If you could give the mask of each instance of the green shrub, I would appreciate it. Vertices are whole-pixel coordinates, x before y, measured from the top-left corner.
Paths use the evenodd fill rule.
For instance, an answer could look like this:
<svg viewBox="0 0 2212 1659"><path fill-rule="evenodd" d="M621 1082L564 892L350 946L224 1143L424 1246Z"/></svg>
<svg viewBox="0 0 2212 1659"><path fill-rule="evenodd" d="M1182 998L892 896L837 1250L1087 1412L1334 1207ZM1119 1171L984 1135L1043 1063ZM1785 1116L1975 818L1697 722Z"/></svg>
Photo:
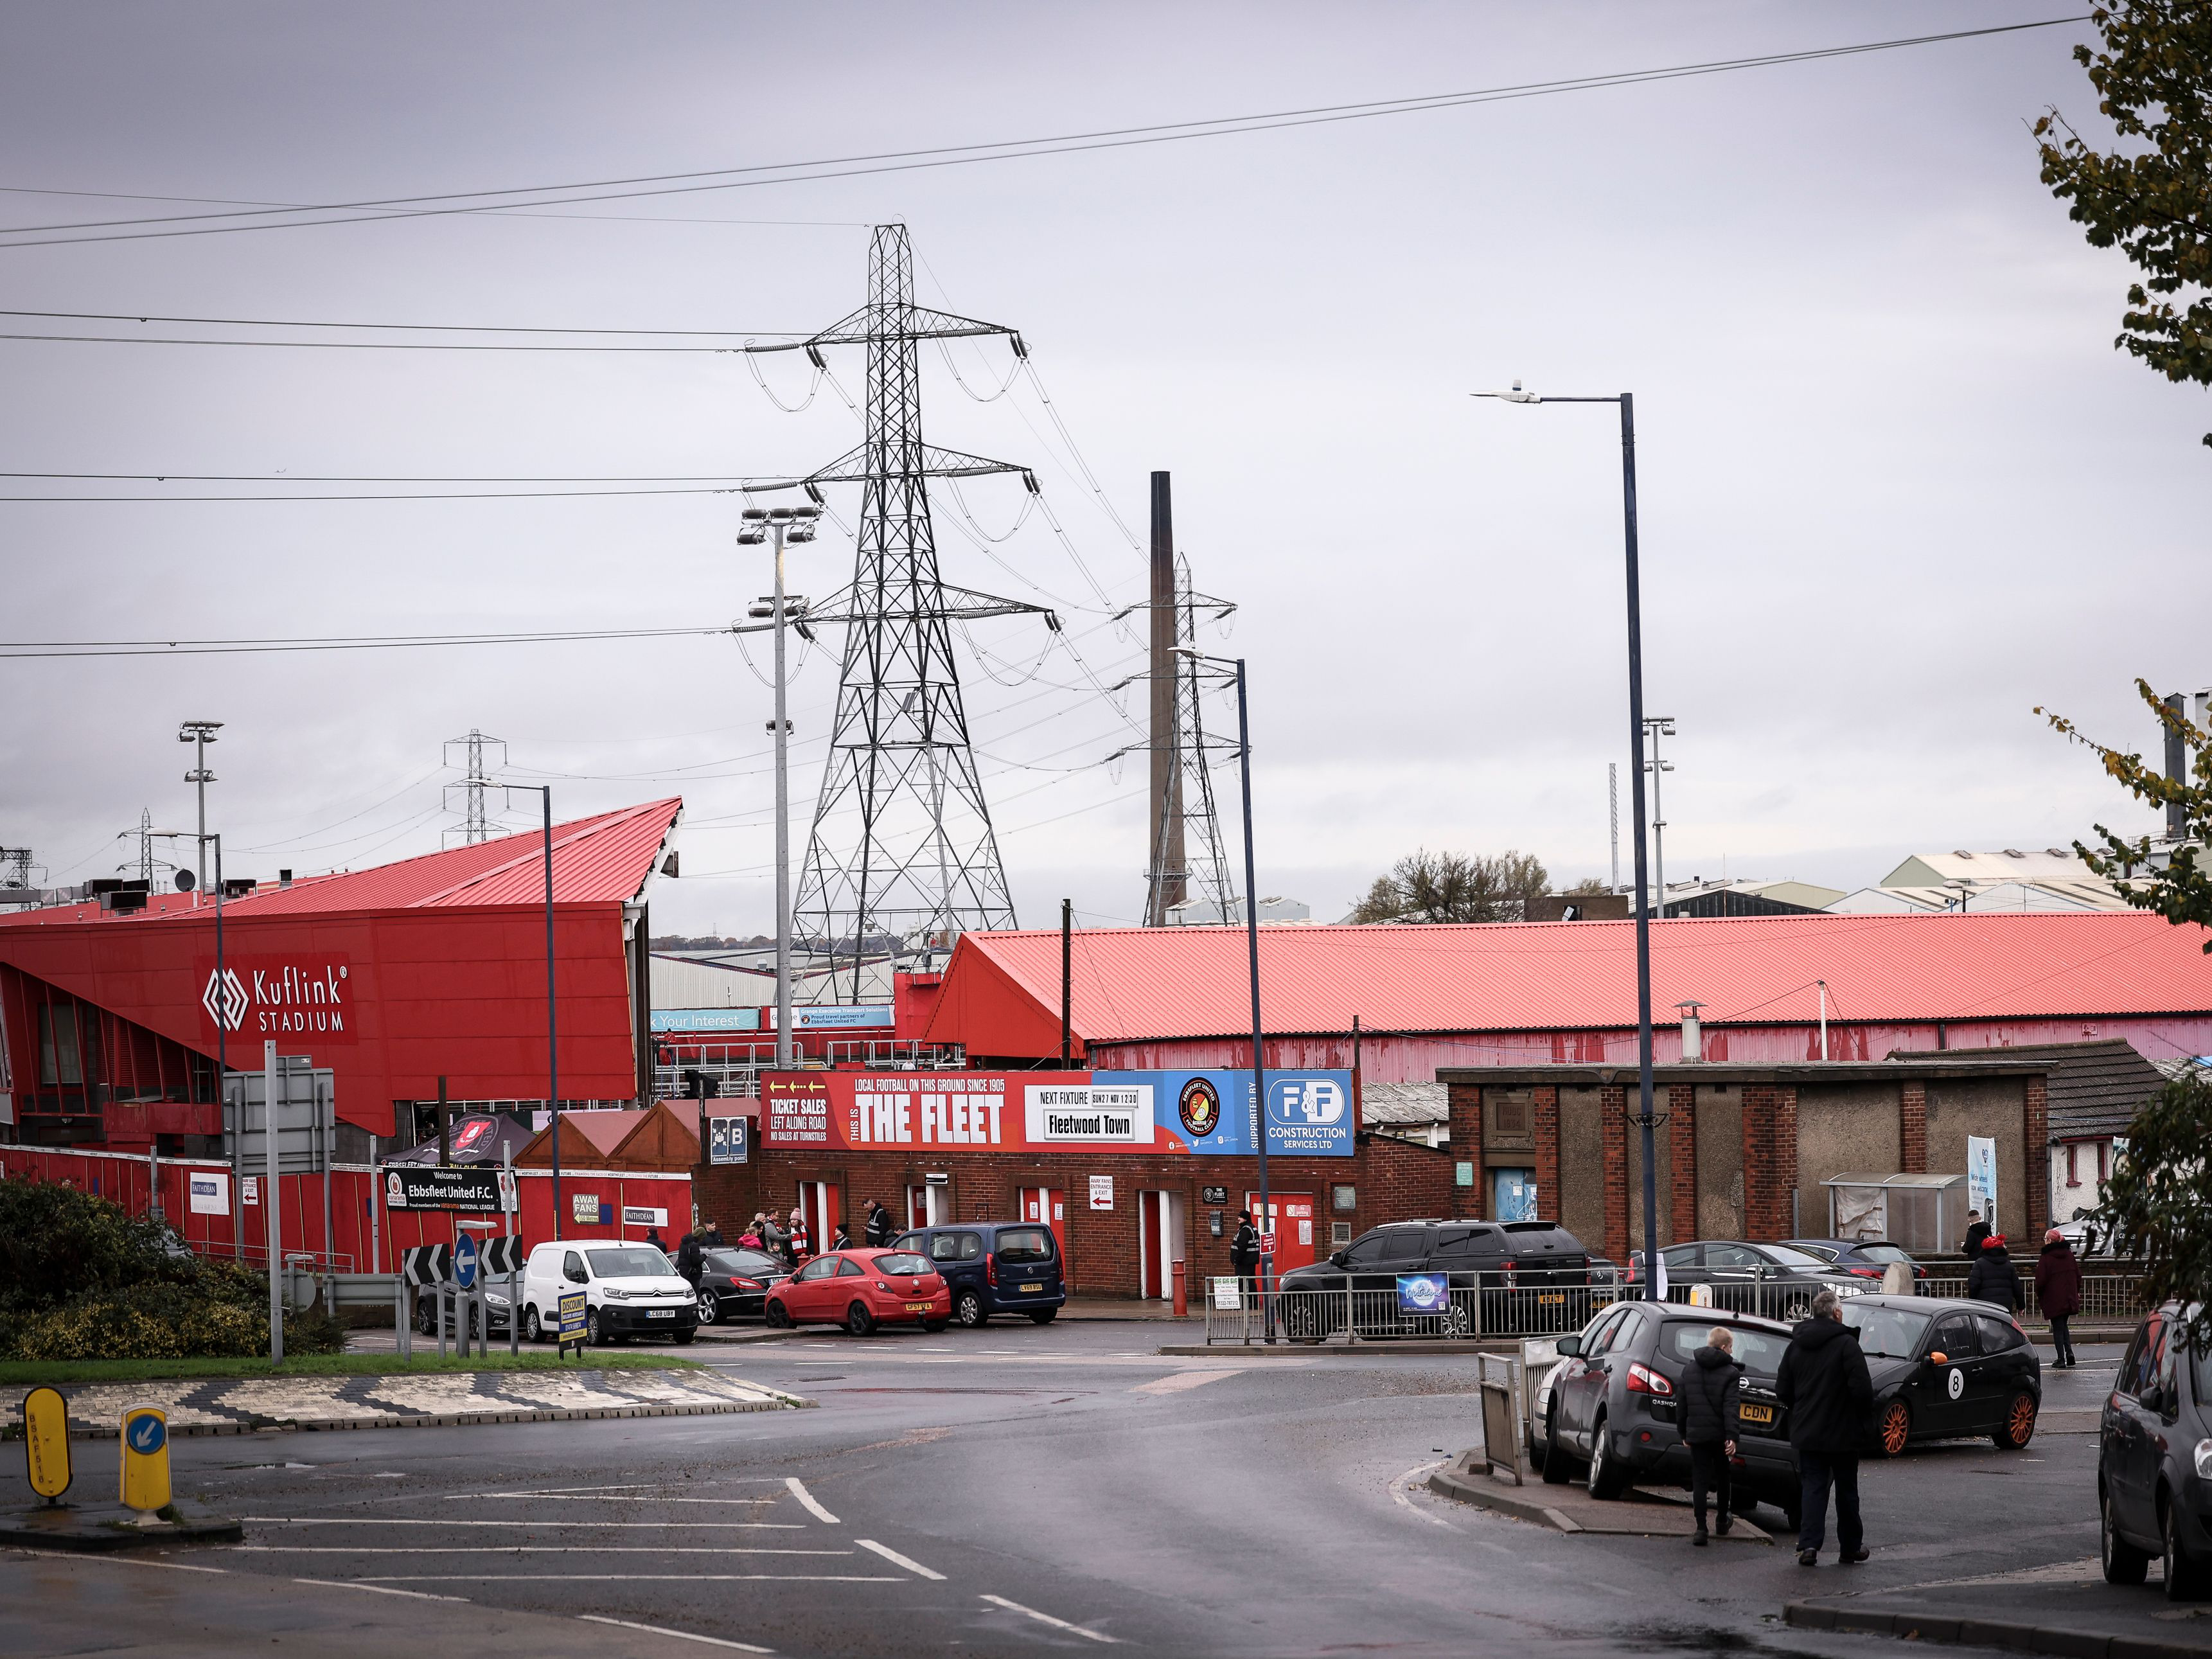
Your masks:
<svg viewBox="0 0 2212 1659"><path fill-rule="evenodd" d="M52 1308L78 1296L150 1283L191 1283L201 1275L201 1265L195 1258L174 1253L175 1236L166 1224L152 1218L132 1216L112 1200L56 1182L0 1179L0 1312Z"/></svg>

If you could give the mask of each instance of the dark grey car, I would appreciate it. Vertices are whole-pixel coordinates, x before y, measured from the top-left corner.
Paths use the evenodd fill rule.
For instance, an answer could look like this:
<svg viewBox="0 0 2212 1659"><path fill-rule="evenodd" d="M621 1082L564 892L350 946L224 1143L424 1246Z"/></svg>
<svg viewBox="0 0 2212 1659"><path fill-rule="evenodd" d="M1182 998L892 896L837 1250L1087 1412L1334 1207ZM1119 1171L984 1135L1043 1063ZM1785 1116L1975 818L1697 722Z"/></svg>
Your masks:
<svg viewBox="0 0 2212 1659"><path fill-rule="evenodd" d="M2212 1591L2212 1352L2190 1348L2182 1309L2170 1303L2142 1322L2130 1343L2101 1413L2098 1478L2103 1576L2112 1584L2141 1584L2154 1555L2163 1559L2166 1595L2172 1601L2194 1599Z"/></svg>

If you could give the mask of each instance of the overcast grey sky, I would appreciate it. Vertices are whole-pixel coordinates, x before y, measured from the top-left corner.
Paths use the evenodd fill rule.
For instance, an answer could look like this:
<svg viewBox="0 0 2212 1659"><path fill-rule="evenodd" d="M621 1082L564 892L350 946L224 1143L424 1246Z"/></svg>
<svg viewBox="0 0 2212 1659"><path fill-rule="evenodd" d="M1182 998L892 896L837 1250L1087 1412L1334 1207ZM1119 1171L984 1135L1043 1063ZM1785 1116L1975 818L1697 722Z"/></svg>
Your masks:
<svg viewBox="0 0 2212 1659"><path fill-rule="evenodd" d="M1519 376L1537 390L1638 394L1646 600L1647 707L1679 719L1668 781L1668 872L1876 880L1904 853L2063 844L2099 817L2134 830L2146 816L2030 711L2048 703L2130 746L2154 736L2130 692L2210 681L2202 548L2211 422L2202 392L2160 381L2111 348L2128 271L2090 248L2037 179L2027 122L2048 103L2093 118L2076 27L1646 86L1159 146L556 210L556 217L453 216L0 252L0 304L14 308L318 320L805 331L864 298L868 224L902 219L922 260L921 297L1020 327L1040 377L1121 520L1143 535L1146 473L1174 472L1179 538L1202 586L1243 607L1221 647L1251 659L1261 890L1333 919L1394 856L1424 844L1538 853L1563 879L1606 872L1606 763L1626 760L1617 443L1610 409L1512 408L1465 396ZM1430 93L1874 40L2063 14L2065 6L1990 5L16 6L0 22L0 185L304 203L800 160ZM552 777L561 816L680 793L685 878L655 890L657 930L764 930L770 923L767 688L730 640L0 665L0 844L31 845L54 880L107 874L149 806L159 823L188 822L182 718L225 720L213 820L246 873L362 866L438 844L443 741L472 727L505 738L518 776ZM784 414L738 358L0 343L6 470L159 474L777 474L820 464L854 441L854 419L826 386L804 414ZM732 543L739 501L726 495L506 501L0 505L7 637L22 641L714 623L765 590L763 562ZM1139 734L1030 621L976 624L966 664L971 718L1023 919L1044 924L1064 892L1087 919L1140 914L1141 765L1101 760ZM1084 563L1119 605L1140 598L1144 560L1085 483L1027 381L995 403L925 357L931 437L1034 466ZM948 578L1071 604L1069 637L1110 684L1139 665L1042 518L1000 544L971 534L952 499L937 519ZM802 836L836 683L833 654L807 663L794 698ZM82 197L0 194L11 226L189 210ZM996 537L1017 520L1018 483L985 480L961 492L975 526ZM850 538L833 535L803 557L798 586L823 595L850 574ZM987 394L1006 376L1002 345L962 346L951 359ZM772 359L769 386L787 404L806 388L803 363Z"/></svg>

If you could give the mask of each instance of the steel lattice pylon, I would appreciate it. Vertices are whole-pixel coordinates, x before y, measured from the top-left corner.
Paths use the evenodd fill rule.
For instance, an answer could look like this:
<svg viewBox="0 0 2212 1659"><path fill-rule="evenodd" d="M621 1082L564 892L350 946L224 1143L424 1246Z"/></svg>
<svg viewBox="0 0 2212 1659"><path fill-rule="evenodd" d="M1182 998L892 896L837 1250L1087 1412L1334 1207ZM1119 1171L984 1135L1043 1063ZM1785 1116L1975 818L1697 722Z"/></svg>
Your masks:
<svg viewBox="0 0 2212 1659"><path fill-rule="evenodd" d="M924 444L918 347L923 339L1005 334L1022 350L1013 330L915 306L911 252L904 225L880 225L872 234L868 305L802 345L818 364L823 345L866 344L866 438L860 448L809 477L807 487L857 481L863 493L835 725L793 905L794 937L805 950L853 960L845 987L833 973L821 988L859 1000L863 959L870 949L949 948L953 935L969 928L1012 928L1016 917L971 744L950 630L952 620L1031 609L945 586L939 574L927 477L1026 471Z"/></svg>
<svg viewBox="0 0 2212 1659"><path fill-rule="evenodd" d="M1185 904L1195 904L1201 919L1224 922L1237 920L1236 889L1220 833L1202 714L1199 664L1189 657L1174 656L1170 730L1162 745L1170 758L1161 809L1153 829L1145 921L1147 927L1170 925L1183 919L1176 913ZM1200 611L1224 617L1235 609L1231 604L1194 591L1188 560L1176 554L1173 644L1193 644Z"/></svg>

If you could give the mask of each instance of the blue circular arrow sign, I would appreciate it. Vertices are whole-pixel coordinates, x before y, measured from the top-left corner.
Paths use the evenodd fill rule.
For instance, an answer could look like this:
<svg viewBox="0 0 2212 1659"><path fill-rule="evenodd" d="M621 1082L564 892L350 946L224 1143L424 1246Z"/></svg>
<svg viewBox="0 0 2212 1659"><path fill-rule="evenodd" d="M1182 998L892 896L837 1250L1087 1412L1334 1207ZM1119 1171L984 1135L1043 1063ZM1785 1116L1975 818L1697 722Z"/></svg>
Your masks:
<svg viewBox="0 0 2212 1659"><path fill-rule="evenodd" d="M126 1439L131 1451L143 1455L150 1455L161 1450L166 1441L166 1425L160 1416L149 1413L131 1419L126 1431Z"/></svg>
<svg viewBox="0 0 2212 1659"><path fill-rule="evenodd" d="M455 1282L463 1289L471 1288L476 1281L478 1265L478 1249L473 1237L464 1232L455 1247L453 1255L453 1271Z"/></svg>

